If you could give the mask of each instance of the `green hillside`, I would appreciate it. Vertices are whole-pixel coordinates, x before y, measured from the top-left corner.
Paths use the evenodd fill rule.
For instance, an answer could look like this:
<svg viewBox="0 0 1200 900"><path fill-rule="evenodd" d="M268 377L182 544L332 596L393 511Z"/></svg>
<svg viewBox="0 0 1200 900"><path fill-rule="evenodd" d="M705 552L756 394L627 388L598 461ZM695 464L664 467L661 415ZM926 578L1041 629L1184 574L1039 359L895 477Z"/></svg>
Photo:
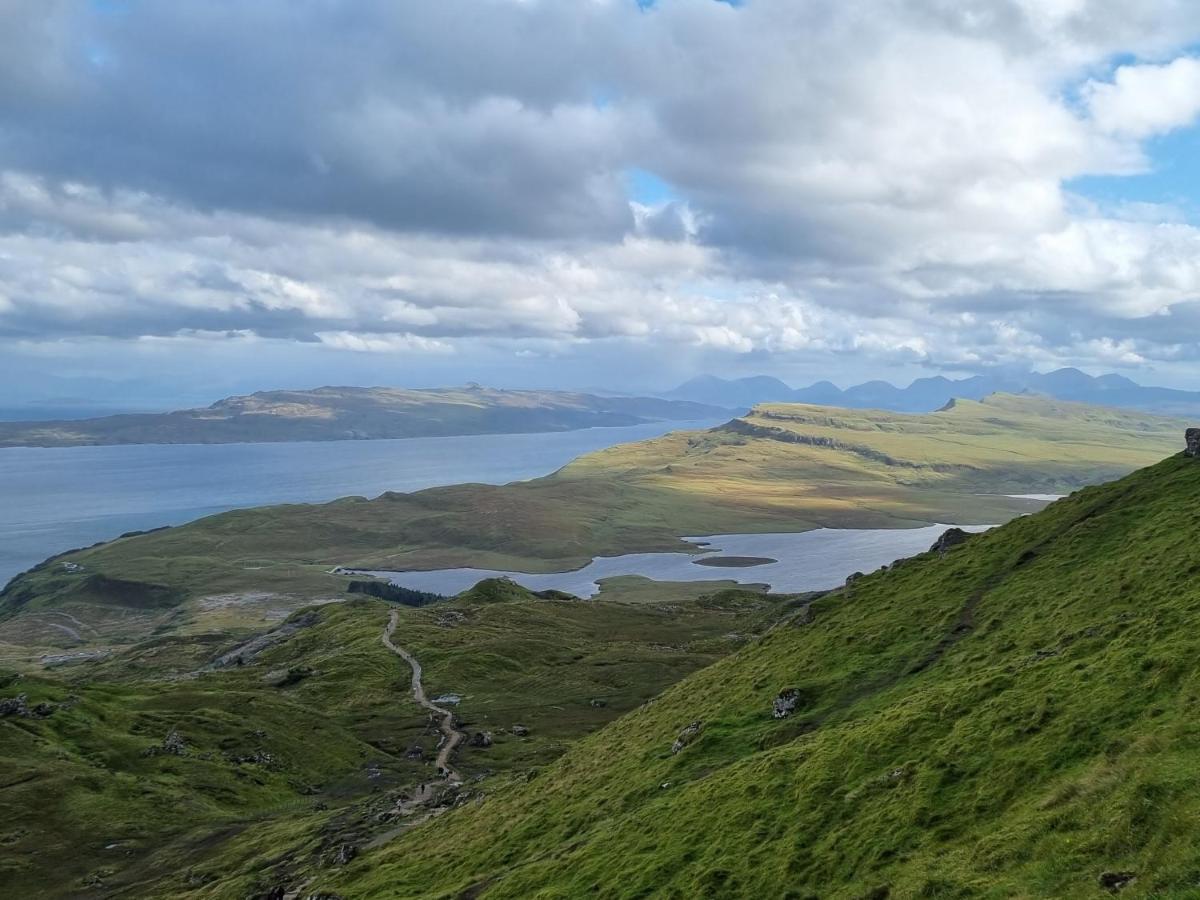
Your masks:
<svg viewBox="0 0 1200 900"><path fill-rule="evenodd" d="M1161 459L1177 448L1182 423L1146 415L1034 398L999 395L922 416L797 405L768 405L715 430L682 432L589 454L547 477L503 486L458 485L413 493L239 511L61 556L15 581L0 596L0 649L103 647L156 632L188 633L228 627L252 627L311 602L341 596L347 582L330 571L339 566L367 569L417 569L461 566L526 571L563 571L584 565L594 556L687 549L680 536L738 532L802 531L818 527L905 527L932 522L992 525L1041 506L1003 495L1034 492L1062 493L1113 478ZM46 610L69 614L87 626L46 620Z"/></svg>
<svg viewBox="0 0 1200 900"><path fill-rule="evenodd" d="M1195 545L1200 513L1200 460L1177 456L1114 483L1088 489L941 554L931 552L861 579L823 597L760 640L675 685L658 698L580 742L534 780L490 789L482 802L453 812L320 876L314 887L346 897L846 897L1184 897L1200 895L1200 559ZM794 708L783 718L773 717L773 702L783 696Z"/></svg>
<svg viewBox="0 0 1200 900"><path fill-rule="evenodd" d="M334 864L341 847L367 847L477 794L476 777L521 777L552 761L576 740L640 705L670 684L731 652L788 612L790 599L743 591L679 594L663 605L546 600L508 584L501 602L477 602L488 586L461 600L415 609L363 598L304 611L253 639L220 633L154 638L108 658L49 671L21 674L0 668L0 895L13 898L255 896ZM453 763L467 783L459 789L436 780L433 764L439 737L410 693L411 669L380 641L391 612L399 617L394 639L421 662L428 695L454 694L457 727L470 735L488 734L487 747L465 742ZM421 784L437 786L424 797L416 792Z"/></svg>

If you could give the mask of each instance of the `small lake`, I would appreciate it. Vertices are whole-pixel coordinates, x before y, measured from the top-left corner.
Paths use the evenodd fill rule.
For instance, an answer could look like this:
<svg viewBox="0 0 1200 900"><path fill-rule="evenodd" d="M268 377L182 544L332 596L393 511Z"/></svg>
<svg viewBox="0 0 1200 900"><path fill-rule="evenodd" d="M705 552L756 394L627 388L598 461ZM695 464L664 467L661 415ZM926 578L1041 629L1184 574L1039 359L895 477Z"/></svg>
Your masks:
<svg viewBox="0 0 1200 900"><path fill-rule="evenodd" d="M596 558L587 566L568 573L536 574L467 568L406 572L371 572L400 586L447 595L456 595L488 577L507 577L532 590L560 590L587 599L599 592L598 580L622 575L638 575L659 581L701 581L734 580L742 584L768 584L775 593L790 593L834 588L856 571L869 572L898 559L926 551L948 526L937 524L918 528L888 529L821 529L798 533L732 534L684 538L705 547L705 553L642 553ZM726 566L698 563L723 557L768 558L775 561L751 566ZM964 530L976 532L987 530L987 526L965 526Z"/></svg>
<svg viewBox="0 0 1200 900"><path fill-rule="evenodd" d="M579 455L617 444L649 438L675 430L711 427L719 421L659 422L627 427L592 428L564 432L359 441L192 445L140 445L62 448L0 448L0 588L10 577L56 553L116 537L125 532L179 524L229 509L293 502L323 502L350 495L375 496L389 490L405 492L441 485L471 482L499 484L549 474Z"/></svg>

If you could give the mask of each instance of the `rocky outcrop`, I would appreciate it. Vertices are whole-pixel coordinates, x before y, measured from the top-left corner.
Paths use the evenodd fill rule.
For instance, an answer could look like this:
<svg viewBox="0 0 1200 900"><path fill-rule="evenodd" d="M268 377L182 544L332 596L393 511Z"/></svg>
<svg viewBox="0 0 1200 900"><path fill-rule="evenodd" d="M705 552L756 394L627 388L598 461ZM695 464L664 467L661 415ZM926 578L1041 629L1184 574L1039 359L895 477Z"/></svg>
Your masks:
<svg viewBox="0 0 1200 900"><path fill-rule="evenodd" d="M1200 457L1200 428L1188 428L1185 433L1185 438L1186 446L1185 453L1193 458Z"/></svg>
<svg viewBox="0 0 1200 900"><path fill-rule="evenodd" d="M491 747L493 743L493 737L491 732L475 732L472 736L469 742L469 746L477 748L484 748Z"/></svg>
<svg viewBox="0 0 1200 900"><path fill-rule="evenodd" d="M286 640L299 631L317 624L320 620L320 614L312 610L293 617L273 630L257 636L217 657L205 668L216 669L246 665L252 663L258 655L267 649Z"/></svg>
<svg viewBox="0 0 1200 900"><path fill-rule="evenodd" d="M27 704L27 694L19 694L17 696L0 700L0 718L16 715L22 717L30 717L30 711Z"/></svg>
<svg viewBox="0 0 1200 900"><path fill-rule="evenodd" d="M187 743L176 729L172 729L159 745L150 747L143 751L143 756L153 756L164 755L187 756Z"/></svg>
<svg viewBox="0 0 1200 900"><path fill-rule="evenodd" d="M699 721L694 721L684 728L678 735L671 748L671 753L674 755L680 752L697 739L703 730L703 723Z"/></svg>
<svg viewBox="0 0 1200 900"><path fill-rule="evenodd" d="M523 725L517 724L512 726L511 732L514 736L521 737L528 736L530 732L529 728Z"/></svg>
<svg viewBox="0 0 1200 900"><path fill-rule="evenodd" d="M330 863L335 866L343 866L347 864L357 857L358 853L358 848L351 844L343 843L336 848L330 858Z"/></svg>
<svg viewBox="0 0 1200 900"><path fill-rule="evenodd" d="M943 556L951 549L966 542L972 535L960 528L952 527L944 532L935 542L930 548L930 552L936 552Z"/></svg>
<svg viewBox="0 0 1200 900"><path fill-rule="evenodd" d="M799 691L793 688L789 688L781 691L773 702L773 708L772 713L774 719L782 719L791 715L799 705L801 696Z"/></svg>

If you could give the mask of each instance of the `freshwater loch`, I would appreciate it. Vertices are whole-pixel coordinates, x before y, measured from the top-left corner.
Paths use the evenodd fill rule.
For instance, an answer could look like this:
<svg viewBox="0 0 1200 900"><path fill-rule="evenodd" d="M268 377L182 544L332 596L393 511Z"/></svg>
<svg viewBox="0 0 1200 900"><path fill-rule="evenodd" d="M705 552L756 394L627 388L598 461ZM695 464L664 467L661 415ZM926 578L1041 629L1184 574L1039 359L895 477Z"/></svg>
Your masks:
<svg viewBox="0 0 1200 900"><path fill-rule="evenodd" d="M765 584L779 594L834 588L855 572L869 572L899 559L928 550L948 525L938 524L917 528L877 529L820 529L796 533L726 534L683 538L701 547L702 553L638 553L596 558L587 566L570 572L538 574L466 568L403 572L374 571L369 573L402 587L448 595L460 593L486 578L506 577L532 590L559 590L587 599L600 592L600 580L632 574L664 582L734 580L741 584ZM739 562L725 567L712 562L728 556ZM983 532L988 526L966 526L964 531ZM742 561L756 558L770 561L746 566Z"/></svg>

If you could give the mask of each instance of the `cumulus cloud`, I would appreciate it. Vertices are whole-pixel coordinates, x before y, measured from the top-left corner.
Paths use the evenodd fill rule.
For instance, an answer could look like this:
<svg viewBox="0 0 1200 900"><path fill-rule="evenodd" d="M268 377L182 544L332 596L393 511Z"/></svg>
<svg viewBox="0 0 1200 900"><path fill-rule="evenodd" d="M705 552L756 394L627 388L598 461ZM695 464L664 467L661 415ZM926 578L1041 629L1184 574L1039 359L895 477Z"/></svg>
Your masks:
<svg viewBox="0 0 1200 900"><path fill-rule="evenodd" d="M1181 342L1200 298L1200 232L1174 210L1082 202L1070 188L1083 175L1122 177L1153 166L1146 139L1192 124L1200 111L1200 64L1186 50L1200 35L1200 9L1181 0L1133 4L1111 0L889 0L874 4L811 0L662 0L644 9L634 2L451 0L430 4L289 2L0 3L0 341L242 335L364 352L444 356L468 340L542 359L603 342L728 354L807 355L948 368L1064 362L1129 367L1196 357L1196 345ZM628 196L630 170L649 171L671 190L667 199Z"/></svg>
<svg viewBox="0 0 1200 900"><path fill-rule="evenodd" d="M1101 131L1138 138L1142 138L1169 131L1193 123L1200 112L1200 60L1190 57L1181 57L1163 65L1125 65L1118 67L1111 82L1090 81L1084 86L1083 95L1093 119Z"/></svg>

